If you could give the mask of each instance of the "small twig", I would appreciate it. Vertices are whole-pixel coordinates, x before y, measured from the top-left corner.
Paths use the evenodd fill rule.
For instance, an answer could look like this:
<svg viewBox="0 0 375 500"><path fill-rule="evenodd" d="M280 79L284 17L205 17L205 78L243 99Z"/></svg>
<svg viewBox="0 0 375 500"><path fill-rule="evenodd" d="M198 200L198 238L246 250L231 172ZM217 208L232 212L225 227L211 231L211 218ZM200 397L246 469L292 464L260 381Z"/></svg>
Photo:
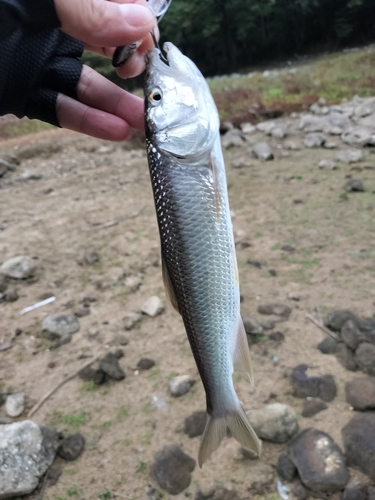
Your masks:
<svg viewBox="0 0 375 500"><path fill-rule="evenodd" d="M326 333L335 339L335 340L339 340L339 337L333 332L326 327L325 327L323 323L318 320L313 316L308 313L306 313L305 316L312 321L312 322Z"/></svg>
<svg viewBox="0 0 375 500"><path fill-rule="evenodd" d="M28 417L31 417L52 395L66 383L77 376L82 370L89 366L97 360L104 352L101 352L95 356L95 357L88 361L72 374L64 379L57 385L45 394L33 408L28 412Z"/></svg>
<svg viewBox="0 0 375 500"><path fill-rule="evenodd" d="M324 324L323 319L319 306L318 306L315 308L317 313L319 322L322 324Z"/></svg>
<svg viewBox="0 0 375 500"><path fill-rule="evenodd" d="M108 491L112 495L123 498L134 498L128 495L118 493L108 489L105 490Z"/></svg>
<svg viewBox="0 0 375 500"><path fill-rule="evenodd" d="M85 231L89 231L98 230L109 228L118 225L119 223L124 221L133 219L137 217L144 211L145 207L142 207L140 210L131 215L122 217L102 224L95 224L91 226L85 228Z"/></svg>

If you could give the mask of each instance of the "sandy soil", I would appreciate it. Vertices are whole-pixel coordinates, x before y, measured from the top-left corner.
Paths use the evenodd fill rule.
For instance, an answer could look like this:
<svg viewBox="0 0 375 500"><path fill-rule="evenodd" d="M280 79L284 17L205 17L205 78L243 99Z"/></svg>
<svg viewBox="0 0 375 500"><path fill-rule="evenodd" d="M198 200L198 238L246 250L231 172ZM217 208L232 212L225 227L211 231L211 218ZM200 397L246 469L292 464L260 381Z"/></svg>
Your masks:
<svg viewBox="0 0 375 500"><path fill-rule="evenodd" d="M26 391L28 409L49 389L85 362L79 355L91 355L105 349L120 332L130 339L120 363L126 373L126 379L94 388L78 378L67 383L36 414L33 419L67 433L79 431L87 438L86 450L76 462L56 461L63 471L59 482L45 491L45 500L63 500L71 497L89 500L99 498L105 489L117 492L125 498L144 499L146 485L154 484L150 470L155 452L167 444L178 443L193 459L197 457L199 438L189 439L183 432L184 419L193 412L205 408L204 394L179 315L167 303L165 313L155 318L145 318L132 331L124 332L124 318L128 312L139 310L147 298L155 294L165 300L159 260L159 242L146 157L143 150L133 150L131 144L113 144L62 131L54 131L0 143L0 154L11 153L21 159L21 166L0 181L0 261L21 254L33 255L38 270L35 281L16 283L20 296L17 302L0 304L0 337L9 338L18 327L24 332L15 339L13 348L0 354L0 378L3 391ZM236 375L236 387L246 409L260 408L267 403L271 392L278 396L273 401L289 404L300 414L303 401L293 397L288 375L296 364L305 363L311 366L310 374L333 374L338 386L338 394L327 410L309 419L299 417L300 428L313 426L326 431L342 446L340 430L352 415L344 396L344 383L356 375L345 370L333 356L323 356L315 347L325 334L304 317L320 306L322 313L347 307L362 316L374 315L375 273L373 250L375 246L375 171L363 167L375 165L375 156L369 152L360 166L341 165L336 171L322 171L316 168L320 159L333 157L335 153L324 149L291 151L283 149L282 142L272 139L276 160L264 163L251 158L249 167L237 170L230 165L233 160L248 155L245 147L225 151L231 207L236 240L251 244L239 246L238 255L244 313L257 318L256 308L261 303L278 302L290 305L293 310L290 320L277 326L286 336L281 346L267 340L251 347L256 384L252 389L245 378ZM195 468L190 488L174 498L194 497L198 487L206 491L218 481L237 489L242 498L258 498L251 495L253 482L271 482L270 492L275 492L277 457L286 446L265 443L262 460L243 459L237 443L228 438L203 469ZM79 309L86 295L96 295L90 315L80 319L81 328L70 343L54 351L48 349L49 343L40 337L42 320L47 314L73 312ZM168 395L168 379L176 373L193 375L198 382L186 396L176 399ZM347 202L340 199L344 184L350 175L364 180L366 192L349 194ZM48 293L55 295L57 302L21 317L19 312ZM138 373L135 366L141 357L152 357L157 365L149 371ZM100 262L91 266L81 264L84 253L91 248L100 254ZM141 277L141 286L135 292L126 286L124 276ZM43 175L41 180L22 180L22 172L29 169ZM155 395L167 404L164 410L157 409L151 401ZM262 262L261 270L246 263L249 258ZM282 251L283 244L295 247L294 253ZM287 298L291 292L299 296L299 302ZM275 354L280 360L276 366L272 360ZM270 276L269 269L274 269L278 275ZM265 493L260 498L273 498Z"/></svg>

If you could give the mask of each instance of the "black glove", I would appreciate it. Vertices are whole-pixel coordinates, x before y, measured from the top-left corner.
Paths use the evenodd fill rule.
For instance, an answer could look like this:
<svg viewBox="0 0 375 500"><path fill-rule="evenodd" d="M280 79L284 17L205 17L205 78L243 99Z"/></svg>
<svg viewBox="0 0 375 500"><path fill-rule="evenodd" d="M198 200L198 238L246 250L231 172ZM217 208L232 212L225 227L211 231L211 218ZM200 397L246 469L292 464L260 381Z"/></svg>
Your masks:
<svg viewBox="0 0 375 500"><path fill-rule="evenodd" d="M37 118L59 127L56 114L56 99L59 92L76 99L76 87L82 71L82 64L79 59L83 51L83 43L64 34L57 28L49 28L39 23L43 15L34 12L31 21L26 12L31 4L42 4L41 0L26 0L25 12L19 9L5 9L11 22L3 24L4 18L0 18L0 115L11 113L20 118L26 116L32 119ZM58 21L56 14L50 23L56 25ZM0 2L0 12L4 9L4 2ZM44 2L51 7L52 2ZM9 31L9 26L17 27ZM12 0L5 3L14 4Z"/></svg>

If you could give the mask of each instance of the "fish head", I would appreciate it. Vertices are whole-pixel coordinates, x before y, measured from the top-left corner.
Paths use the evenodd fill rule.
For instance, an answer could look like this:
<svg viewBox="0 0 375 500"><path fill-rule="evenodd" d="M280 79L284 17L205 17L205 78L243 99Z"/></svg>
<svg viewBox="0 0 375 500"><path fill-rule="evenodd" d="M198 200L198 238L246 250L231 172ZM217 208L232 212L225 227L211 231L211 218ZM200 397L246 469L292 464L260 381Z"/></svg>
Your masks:
<svg viewBox="0 0 375 500"><path fill-rule="evenodd" d="M145 105L146 135L153 145L165 152L180 158L188 158L203 154L211 150L219 132L219 119L217 109L208 86L202 74L193 62L171 43L165 43L163 47L165 55L157 47L148 51L146 58Z"/></svg>

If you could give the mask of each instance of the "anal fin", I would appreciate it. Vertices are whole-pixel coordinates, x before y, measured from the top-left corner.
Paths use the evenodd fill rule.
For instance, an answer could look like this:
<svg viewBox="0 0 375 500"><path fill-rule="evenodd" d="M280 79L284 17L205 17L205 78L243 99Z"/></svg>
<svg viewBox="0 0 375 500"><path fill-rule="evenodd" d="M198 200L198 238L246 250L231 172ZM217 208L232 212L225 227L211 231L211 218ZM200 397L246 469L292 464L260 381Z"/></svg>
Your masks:
<svg viewBox="0 0 375 500"><path fill-rule="evenodd" d="M166 293L169 300L171 304L177 312L179 312L178 303L173 284L171 280L170 276L165 259L162 252L161 258L162 262L162 275Z"/></svg>
<svg viewBox="0 0 375 500"><path fill-rule="evenodd" d="M253 385L253 371L249 348L246 333L241 316L239 315L237 323L237 332L235 349L234 354L234 370L244 372L249 375L250 381Z"/></svg>

